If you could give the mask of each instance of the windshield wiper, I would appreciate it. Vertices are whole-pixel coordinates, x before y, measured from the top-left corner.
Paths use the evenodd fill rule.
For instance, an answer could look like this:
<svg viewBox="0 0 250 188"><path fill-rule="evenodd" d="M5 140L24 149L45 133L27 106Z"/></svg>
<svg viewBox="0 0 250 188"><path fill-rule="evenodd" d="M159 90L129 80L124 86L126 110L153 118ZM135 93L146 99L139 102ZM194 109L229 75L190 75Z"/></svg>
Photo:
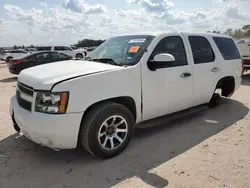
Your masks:
<svg viewBox="0 0 250 188"><path fill-rule="evenodd" d="M113 65L119 66L123 66L123 64L116 62L112 59L110 58L101 58L97 59L93 59L92 61L102 62L107 63Z"/></svg>

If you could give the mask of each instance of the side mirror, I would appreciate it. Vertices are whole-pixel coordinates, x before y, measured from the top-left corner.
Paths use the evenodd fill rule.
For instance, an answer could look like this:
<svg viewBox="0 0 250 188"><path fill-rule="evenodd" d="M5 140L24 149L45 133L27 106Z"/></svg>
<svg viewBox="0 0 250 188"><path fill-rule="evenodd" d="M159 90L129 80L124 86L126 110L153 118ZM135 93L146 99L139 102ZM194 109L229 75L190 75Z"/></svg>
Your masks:
<svg viewBox="0 0 250 188"><path fill-rule="evenodd" d="M156 71L156 69L166 68L170 66L169 65L175 61L175 57L173 55L166 53L160 53L162 54L158 54L154 56L153 60L150 60L148 63L148 68L152 71Z"/></svg>
<svg viewBox="0 0 250 188"><path fill-rule="evenodd" d="M166 53L163 53L155 55L153 60L154 62L158 62L171 63L175 61L175 59L173 55Z"/></svg>

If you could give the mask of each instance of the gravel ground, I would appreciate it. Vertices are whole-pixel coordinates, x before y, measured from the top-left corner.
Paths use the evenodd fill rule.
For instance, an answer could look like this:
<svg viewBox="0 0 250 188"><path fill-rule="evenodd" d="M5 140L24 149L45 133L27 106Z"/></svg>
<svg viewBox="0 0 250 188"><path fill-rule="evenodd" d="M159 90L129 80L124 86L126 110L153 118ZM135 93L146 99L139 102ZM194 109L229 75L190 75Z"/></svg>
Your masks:
<svg viewBox="0 0 250 188"><path fill-rule="evenodd" d="M12 127L11 120L8 113L10 97L15 94L16 77L8 73L6 65L0 62L0 188L31 188L29 187L40 188L46 187L53 188L86 187L99 187L103 188L108 187L159 187L182 188L196 188L200 187L207 188L217 187L228 188L250 188L250 130L249 126L250 122L249 110L250 102L250 75L245 74L241 86L231 99L223 99L221 104L218 108L201 110L184 117L178 120L162 124L154 127L136 130L132 141L127 150L119 156L109 160L103 161L95 159L83 150L70 150L57 152L35 144L24 137L14 139L17 135Z"/></svg>

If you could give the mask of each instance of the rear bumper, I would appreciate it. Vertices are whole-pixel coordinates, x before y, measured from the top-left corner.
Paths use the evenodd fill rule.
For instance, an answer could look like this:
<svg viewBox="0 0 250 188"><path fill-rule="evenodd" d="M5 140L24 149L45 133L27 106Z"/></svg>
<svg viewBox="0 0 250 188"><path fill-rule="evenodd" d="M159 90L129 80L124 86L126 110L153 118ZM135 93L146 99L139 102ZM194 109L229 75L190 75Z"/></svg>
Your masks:
<svg viewBox="0 0 250 188"><path fill-rule="evenodd" d="M246 68L250 68L250 59L243 59L245 69Z"/></svg>
<svg viewBox="0 0 250 188"><path fill-rule="evenodd" d="M9 72L12 74L19 74L21 72L19 71L15 68L9 68Z"/></svg>
<svg viewBox="0 0 250 188"><path fill-rule="evenodd" d="M19 106L16 100L16 96L12 97L9 112L11 116L13 115L15 121L21 130L22 133L29 139L38 144L54 149L72 149L77 147L78 135L80 127L82 117L83 113L78 113L58 115L52 115L34 112L27 111Z"/></svg>

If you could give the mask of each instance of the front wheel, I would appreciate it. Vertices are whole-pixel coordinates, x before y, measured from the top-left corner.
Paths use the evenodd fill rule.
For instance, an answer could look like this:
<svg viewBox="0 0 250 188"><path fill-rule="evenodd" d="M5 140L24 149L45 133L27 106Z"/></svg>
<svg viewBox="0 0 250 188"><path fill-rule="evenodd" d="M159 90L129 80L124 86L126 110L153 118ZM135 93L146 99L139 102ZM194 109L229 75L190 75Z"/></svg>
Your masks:
<svg viewBox="0 0 250 188"><path fill-rule="evenodd" d="M124 151L132 137L134 128L134 120L131 112L124 106L120 104L111 102L105 102L96 106L88 112L83 121L81 127L80 137L81 143L88 152L94 156L103 159L108 159L120 154L123 150Z"/></svg>

